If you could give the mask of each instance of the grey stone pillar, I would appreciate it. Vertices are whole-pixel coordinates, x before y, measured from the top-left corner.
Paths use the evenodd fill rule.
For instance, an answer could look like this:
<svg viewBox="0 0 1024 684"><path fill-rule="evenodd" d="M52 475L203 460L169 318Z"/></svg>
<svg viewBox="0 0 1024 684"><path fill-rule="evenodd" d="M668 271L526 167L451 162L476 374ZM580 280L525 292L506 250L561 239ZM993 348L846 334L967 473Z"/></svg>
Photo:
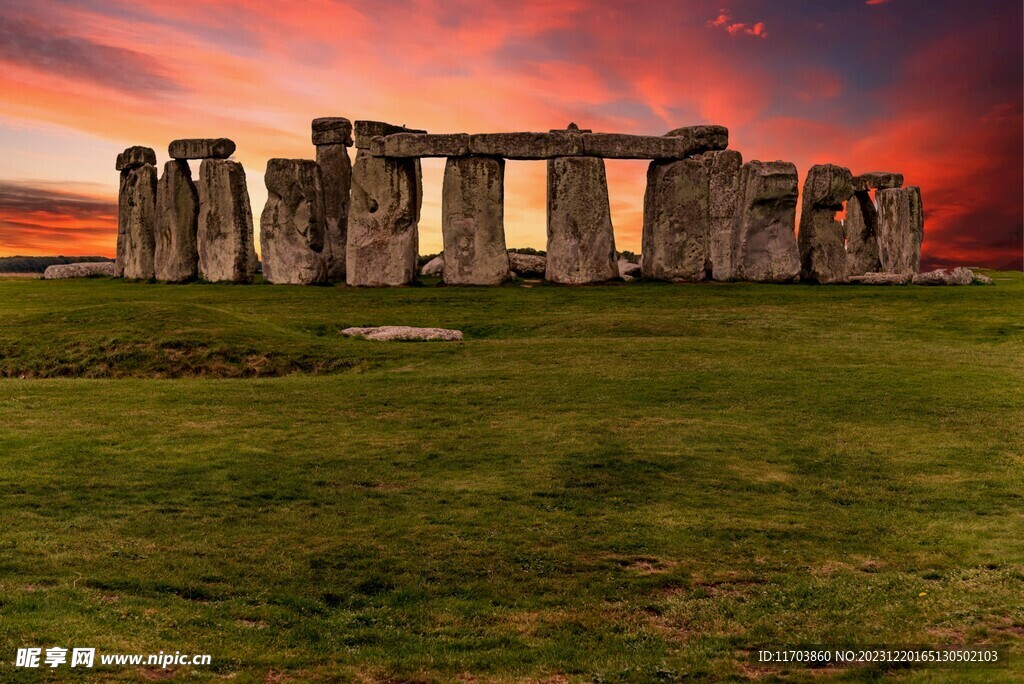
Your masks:
<svg viewBox="0 0 1024 684"><path fill-rule="evenodd" d="M155 275L154 257L155 253L155 239L157 172L155 166L155 153L151 148L133 147L118 155L116 167L120 174L118 209L118 229L116 251L115 274L120 277L136 279L152 279Z"/></svg>
<svg viewBox="0 0 1024 684"><path fill-rule="evenodd" d="M257 262L255 250L252 214L244 170L240 163L226 159L205 159L201 162L198 187L200 202L197 238L200 275L207 281L252 282Z"/></svg>
<svg viewBox="0 0 1024 684"><path fill-rule="evenodd" d="M844 226L847 254L847 276L855 276L880 271L877 231L878 225L877 210L868 191L857 191L848 203Z"/></svg>
<svg viewBox="0 0 1024 684"><path fill-rule="evenodd" d="M733 149L706 153L701 156L709 175L710 247L712 278L717 281L726 281L734 278L735 271L732 261L734 251L733 244L733 227L740 199L740 172L742 165L742 155Z"/></svg>
<svg viewBox="0 0 1024 684"><path fill-rule="evenodd" d="M504 159L476 156L448 157L445 169L442 198L442 225L444 249L443 258L443 274L445 283L453 285L496 285L508 280L510 273L504 230Z"/></svg>
<svg viewBox="0 0 1024 684"><path fill-rule="evenodd" d="M170 282L186 282L198 277L198 253L197 240L199 201L197 189L193 181L189 165L186 160L172 159L166 163L157 187L156 212L155 278Z"/></svg>
<svg viewBox="0 0 1024 684"><path fill-rule="evenodd" d="M644 203L641 270L646 279L680 282L698 282L706 279L711 269L710 250L711 223L709 203L709 175L703 162L696 158L666 162L654 161L649 166Z"/></svg>
<svg viewBox="0 0 1024 684"><path fill-rule="evenodd" d="M805 178L799 236L802 276L804 280L822 283L844 282L847 278L845 238L843 225L835 219L836 212L842 210L844 204L854 193L853 177L848 168L830 164L812 166Z"/></svg>
<svg viewBox="0 0 1024 684"><path fill-rule="evenodd" d="M308 285L326 282L328 278L327 266L323 256L325 229L325 210L320 168L316 162L309 160L283 159L270 159L264 177L269 196L261 217L261 253L264 279L270 283Z"/></svg>
<svg viewBox="0 0 1024 684"><path fill-rule="evenodd" d="M324 194L323 198L325 214L323 257L325 261L329 281L345 281L348 216L351 198L352 167L347 148L353 145L351 121L339 116L312 120L312 137L316 150L316 161L320 168Z"/></svg>
<svg viewBox="0 0 1024 684"><path fill-rule="evenodd" d="M418 246L418 218L421 201L421 183L418 158L401 158L373 157L366 149L359 149L352 174L352 193L346 249L346 282L353 286L398 286L413 283L417 272Z"/></svg>
<svg viewBox="0 0 1024 684"><path fill-rule="evenodd" d="M740 202L734 226L734 241L735 251L733 261L736 279L759 282L791 282L799 279L800 269L799 250L794 232L798 186L798 175L794 164L780 161L772 162L750 161L742 166L740 178Z"/></svg>
<svg viewBox="0 0 1024 684"><path fill-rule="evenodd" d="M608 281L619 278L604 161L599 157L559 157L548 161L547 216L547 246L546 279L553 282L568 284L584 284Z"/></svg>
<svg viewBox="0 0 1024 684"><path fill-rule="evenodd" d="M882 272L902 274L919 272L921 247L923 239L924 221L920 188L913 186L903 188L881 190L877 193L878 205L878 232L879 254Z"/></svg>

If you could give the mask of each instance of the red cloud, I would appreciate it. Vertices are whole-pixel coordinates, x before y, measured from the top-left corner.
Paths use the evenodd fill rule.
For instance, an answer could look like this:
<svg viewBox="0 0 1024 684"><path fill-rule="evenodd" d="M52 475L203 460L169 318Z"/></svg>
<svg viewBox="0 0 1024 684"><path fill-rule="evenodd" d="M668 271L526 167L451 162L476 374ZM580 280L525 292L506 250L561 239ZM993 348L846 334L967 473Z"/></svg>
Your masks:
<svg viewBox="0 0 1024 684"><path fill-rule="evenodd" d="M746 23L740 22L732 22L732 17L730 13L727 9L721 9L717 17L711 20L707 21L707 26L711 28L722 28L732 36L743 35L749 35L764 38L768 36L763 22L758 22L750 26Z"/></svg>
<svg viewBox="0 0 1024 684"><path fill-rule="evenodd" d="M871 6L884 4L890 1L891 0L866 0L865 4Z"/></svg>

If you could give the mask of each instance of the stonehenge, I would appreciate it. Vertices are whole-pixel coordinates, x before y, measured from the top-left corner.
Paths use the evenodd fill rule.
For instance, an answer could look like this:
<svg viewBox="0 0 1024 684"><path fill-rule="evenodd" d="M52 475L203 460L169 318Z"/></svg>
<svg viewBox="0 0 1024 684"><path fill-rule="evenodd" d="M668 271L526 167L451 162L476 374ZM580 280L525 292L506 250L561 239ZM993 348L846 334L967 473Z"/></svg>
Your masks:
<svg viewBox="0 0 1024 684"><path fill-rule="evenodd" d="M156 217L157 175L155 165L155 152L150 148L132 147L117 156L116 168L120 173L118 204L118 229L116 246L115 275L130 279L151 279L155 277L155 227Z"/></svg>
<svg viewBox="0 0 1024 684"><path fill-rule="evenodd" d="M811 166L807 174L803 189L799 239L802 279L820 283L844 282L847 277L847 258L843 225L835 219L836 212L841 211L854 192L853 178L849 169L831 164Z"/></svg>
<svg viewBox="0 0 1024 684"><path fill-rule="evenodd" d="M451 285L497 285L509 279L509 262L504 233L504 159L479 156L448 157L445 168L442 197L443 275L445 283Z"/></svg>
<svg viewBox="0 0 1024 684"><path fill-rule="evenodd" d="M272 159L268 161L264 178L268 193L268 199L260 219L260 242L264 279L271 283L308 285L326 282L328 277L327 265L323 256L325 225L325 207L320 168L314 160Z"/></svg>
<svg viewBox="0 0 1024 684"><path fill-rule="evenodd" d="M191 170L186 160L172 159L165 163L164 170L157 187L156 208L155 279L171 282L187 282L198 277L198 252L197 241L199 202L198 191L192 179Z"/></svg>
<svg viewBox="0 0 1024 684"><path fill-rule="evenodd" d="M259 218L263 282L306 285L334 282L366 288L412 285L418 276L419 221L423 202L422 158L445 158L441 205L443 251L421 274L441 276L447 285L498 285L514 277L539 277L558 284L582 285L640 278L676 282L728 281L845 283L908 283L919 268L924 225L920 188L903 186L903 174L877 171L854 176L847 167L824 163L810 167L804 181L799 231L795 228L799 194L797 166L786 161L745 161L738 151L729 149L728 129L712 125L681 127L659 136L596 132L573 125L545 132L433 133L379 121L324 117L311 120L312 159L270 159L265 172L268 200ZM252 283L258 266L245 169L231 158L236 143L226 138L174 139L158 182L154 149L134 145L118 154L115 166L120 173L116 276L184 283L199 278L215 282ZM545 160L547 168L547 253L534 257L506 249L504 180L506 160ZM620 259L615 245L605 159L648 160L639 265ZM189 160L200 160L198 179L194 181Z"/></svg>

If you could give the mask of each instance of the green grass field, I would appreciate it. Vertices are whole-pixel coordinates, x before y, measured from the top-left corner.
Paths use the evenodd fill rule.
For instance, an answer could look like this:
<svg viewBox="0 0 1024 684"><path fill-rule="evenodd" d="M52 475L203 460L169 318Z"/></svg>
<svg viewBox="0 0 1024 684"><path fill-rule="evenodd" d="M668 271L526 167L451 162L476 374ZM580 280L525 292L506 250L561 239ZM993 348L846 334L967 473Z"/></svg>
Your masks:
<svg viewBox="0 0 1024 684"><path fill-rule="evenodd" d="M310 682L641 682L766 679L794 680L1019 681L1024 677L1024 273L993 273L997 286L956 288L641 284L595 287L412 288L391 290L132 283L113 280L0 282L0 680ZM752 662L754 647L793 644L1000 645L1010 650L1008 670L785 668ZM17 647L94 646L101 653L210 653L210 667L112 668L90 671L16 669ZM380 343L341 337L342 327L386 324L456 327L466 332L465 343Z"/></svg>

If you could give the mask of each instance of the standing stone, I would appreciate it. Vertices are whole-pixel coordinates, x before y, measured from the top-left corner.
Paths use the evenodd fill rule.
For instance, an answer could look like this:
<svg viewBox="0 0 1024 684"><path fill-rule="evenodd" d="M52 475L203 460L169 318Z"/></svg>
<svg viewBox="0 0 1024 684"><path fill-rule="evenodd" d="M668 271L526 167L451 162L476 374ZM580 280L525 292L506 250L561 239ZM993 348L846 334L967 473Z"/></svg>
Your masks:
<svg viewBox="0 0 1024 684"><path fill-rule="evenodd" d="M791 163L779 161L772 162L750 161L742 166L740 177L740 201L734 225L734 263L736 279L760 282L792 282L800 277L800 259L797 241L794 233L798 183L797 168Z"/></svg>
<svg viewBox="0 0 1024 684"><path fill-rule="evenodd" d="M341 281L345 280L346 264L346 248L352 180L352 167L347 148L341 144L316 145L316 160L321 172L325 213L324 242L323 256L327 267L328 279L332 281Z"/></svg>
<svg viewBox="0 0 1024 684"><path fill-rule="evenodd" d="M604 159L591 157L559 157L548 161L546 279L553 282L568 284L598 283L618 278L618 273Z"/></svg>
<svg viewBox="0 0 1024 684"><path fill-rule="evenodd" d="M310 160L270 159L264 177L269 196L260 220L261 232L260 241L264 279L270 283L307 285L325 282L327 278L327 266L321 253L324 245L325 211L320 171L318 163Z"/></svg>
<svg viewBox="0 0 1024 684"><path fill-rule="evenodd" d="M416 278L418 253L418 219L421 197L418 159L374 157L367 150L359 149L352 174L352 192L346 248L346 282L353 286L397 286L409 284Z"/></svg>
<svg viewBox="0 0 1024 684"><path fill-rule="evenodd" d="M241 164L232 160L216 159L206 159L201 162L198 187L200 202L197 239L200 274L206 281L251 282L255 273L257 261L254 244L254 235L251 209L244 170Z"/></svg>
<svg viewBox="0 0 1024 684"><path fill-rule="evenodd" d="M915 186L903 188L881 190L877 193L878 205L878 234L879 256L882 272L903 274L919 272L920 256L924 230L924 220L920 188Z"/></svg>
<svg viewBox="0 0 1024 684"><path fill-rule="evenodd" d="M692 158L678 161L654 161L649 166L645 196L642 241L642 274L646 279L680 282L696 282L705 280L711 270L710 239L709 175L701 159Z"/></svg>
<svg viewBox="0 0 1024 684"><path fill-rule="evenodd" d="M133 279L152 279L155 275L154 264L157 180L157 172L154 164L144 163L121 170L118 209L118 233L117 238L115 276Z"/></svg>
<svg viewBox="0 0 1024 684"><path fill-rule="evenodd" d="M880 271L877 230L878 218L876 207L868 191L858 191L848 203L844 228L846 239L846 253L847 274L851 277Z"/></svg>
<svg viewBox="0 0 1024 684"><path fill-rule="evenodd" d="M444 260L443 273L445 283L452 285L497 285L509 279L510 273L504 230L504 160L488 157L465 156L447 158L443 183L442 206L443 256Z"/></svg>
<svg viewBox="0 0 1024 684"><path fill-rule="evenodd" d="M853 177L849 169L831 164L812 166L805 178L799 235L802 276L804 280L822 283L844 282L847 277L845 239L843 226L835 217L836 212L843 210L843 205L854 193Z"/></svg>
<svg viewBox="0 0 1024 684"><path fill-rule="evenodd" d="M740 172L742 165L742 155L735 149L705 153L702 157L709 174L710 246L710 254L712 278L717 281L731 280L735 276L733 262L733 226L740 198Z"/></svg>
<svg viewBox="0 0 1024 684"><path fill-rule="evenodd" d="M173 159L165 163L163 174L158 183L156 205L155 278L170 282L186 282L198 277L198 257L197 238L199 203L198 192L192 178L188 161Z"/></svg>

